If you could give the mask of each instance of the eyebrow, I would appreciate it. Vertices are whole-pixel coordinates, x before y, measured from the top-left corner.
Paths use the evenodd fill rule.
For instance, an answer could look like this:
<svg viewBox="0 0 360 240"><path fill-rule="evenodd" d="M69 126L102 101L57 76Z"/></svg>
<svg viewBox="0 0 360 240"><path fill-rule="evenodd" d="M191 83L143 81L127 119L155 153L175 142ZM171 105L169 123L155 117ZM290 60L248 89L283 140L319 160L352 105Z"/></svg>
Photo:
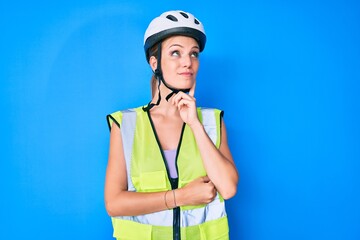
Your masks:
<svg viewBox="0 0 360 240"><path fill-rule="evenodd" d="M185 47L179 44L173 44L169 46L169 48L174 47L179 47L183 48ZM194 48L199 49L199 47L195 45L196 46L191 47Z"/></svg>

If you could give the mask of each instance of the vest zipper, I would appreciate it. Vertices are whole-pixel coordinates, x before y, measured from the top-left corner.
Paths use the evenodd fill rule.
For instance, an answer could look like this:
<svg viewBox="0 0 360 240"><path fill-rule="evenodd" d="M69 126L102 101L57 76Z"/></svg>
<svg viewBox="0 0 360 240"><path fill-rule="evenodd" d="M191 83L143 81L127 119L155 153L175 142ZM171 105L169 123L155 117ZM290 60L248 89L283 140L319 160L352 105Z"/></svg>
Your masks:
<svg viewBox="0 0 360 240"><path fill-rule="evenodd" d="M180 217L180 207L177 207L173 209L173 240L179 240L181 239ZM178 178L174 179L171 179L172 188L173 190L178 188Z"/></svg>
<svg viewBox="0 0 360 240"><path fill-rule="evenodd" d="M182 128L176 155L175 162L176 169L178 176L178 178L174 179L170 177L170 173L169 168L164 155L163 150L157 135L156 130L151 117L150 112L151 111L147 111L148 116L151 124L152 129L159 147L162 157L167 173L168 179L171 185L172 190L174 190L178 188L178 183L179 173L177 164L177 160L179 153L183 135L186 124L184 123ZM181 216L180 211L180 207L177 207L173 209L173 240L181 240L181 236L180 219Z"/></svg>
<svg viewBox="0 0 360 240"><path fill-rule="evenodd" d="M181 240L181 224L180 226L181 214L180 210L181 211L180 207L177 207L173 209L174 218L173 223L173 240ZM179 185L178 184L179 181L178 180L180 176L177 163L178 157L180 150L181 145L186 124L184 123L182 128L176 155L175 160L175 165L178 176L175 187L175 188L172 189L177 189Z"/></svg>

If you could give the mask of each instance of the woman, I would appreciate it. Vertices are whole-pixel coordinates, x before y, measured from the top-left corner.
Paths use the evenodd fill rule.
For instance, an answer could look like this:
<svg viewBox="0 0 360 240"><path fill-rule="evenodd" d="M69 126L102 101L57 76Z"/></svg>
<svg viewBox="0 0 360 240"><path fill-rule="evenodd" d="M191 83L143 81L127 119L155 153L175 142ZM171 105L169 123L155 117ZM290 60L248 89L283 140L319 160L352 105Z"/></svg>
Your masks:
<svg viewBox="0 0 360 240"><path fill-rule="evenodd" d="M105 199L107 212L112 218L115 238L120 239L146 240L151 239L159 240L202 239L228 239L228 225L224 200L235 196L238 179L238 174L228 146L225 126L222 118L223 112L219 110L197 108L194 96L196 79L199 66L199 54L205 47L206 38L203 26L192 14L181 11L168 11L154 19L149 25L144 38L144 46L147 60L154 73L152 80L153 100L146 106L124 111L119 111L107 116L109 126L111 130L109 156L105 187Z"/></svg>

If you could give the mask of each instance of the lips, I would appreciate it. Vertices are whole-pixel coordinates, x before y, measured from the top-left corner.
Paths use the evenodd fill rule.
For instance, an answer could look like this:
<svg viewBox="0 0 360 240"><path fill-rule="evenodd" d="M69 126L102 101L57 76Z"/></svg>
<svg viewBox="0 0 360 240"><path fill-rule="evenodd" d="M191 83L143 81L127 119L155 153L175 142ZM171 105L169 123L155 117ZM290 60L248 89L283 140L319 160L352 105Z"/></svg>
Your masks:
<svg viewBox="0 0 360 240"><path fill-rule="evenodd" d="M179 75L186 76L191 76L194 74L191 72L181 72L183 73L179 73Z"/></svg>

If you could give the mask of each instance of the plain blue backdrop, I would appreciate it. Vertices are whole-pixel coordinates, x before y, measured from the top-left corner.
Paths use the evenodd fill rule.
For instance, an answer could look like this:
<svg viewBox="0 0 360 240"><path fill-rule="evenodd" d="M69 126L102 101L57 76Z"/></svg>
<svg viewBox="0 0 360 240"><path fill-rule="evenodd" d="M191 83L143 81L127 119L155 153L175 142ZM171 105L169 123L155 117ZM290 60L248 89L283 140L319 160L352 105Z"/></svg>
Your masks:
<svg viewBox="0 0 360 240"><path fill-rule="evenodd" d="M1 210L0 239L112 239L112 226L104 207L103 192L109 137L105 116L114 111L146 104L150 99L150 71L143 53L143 34L150 20L166 10L179 9L191 12L204 23L208 38L206 49L202 54L196 94L199 105L224 109L230 146L241 177L236 197L227 202L232 240L334 239L351 240L360 239L360 95L360 5L358 1L344 0L285 1L281 0L229 1L129 1L92 0L54 1L0 1L0 164Z"/></svg>

